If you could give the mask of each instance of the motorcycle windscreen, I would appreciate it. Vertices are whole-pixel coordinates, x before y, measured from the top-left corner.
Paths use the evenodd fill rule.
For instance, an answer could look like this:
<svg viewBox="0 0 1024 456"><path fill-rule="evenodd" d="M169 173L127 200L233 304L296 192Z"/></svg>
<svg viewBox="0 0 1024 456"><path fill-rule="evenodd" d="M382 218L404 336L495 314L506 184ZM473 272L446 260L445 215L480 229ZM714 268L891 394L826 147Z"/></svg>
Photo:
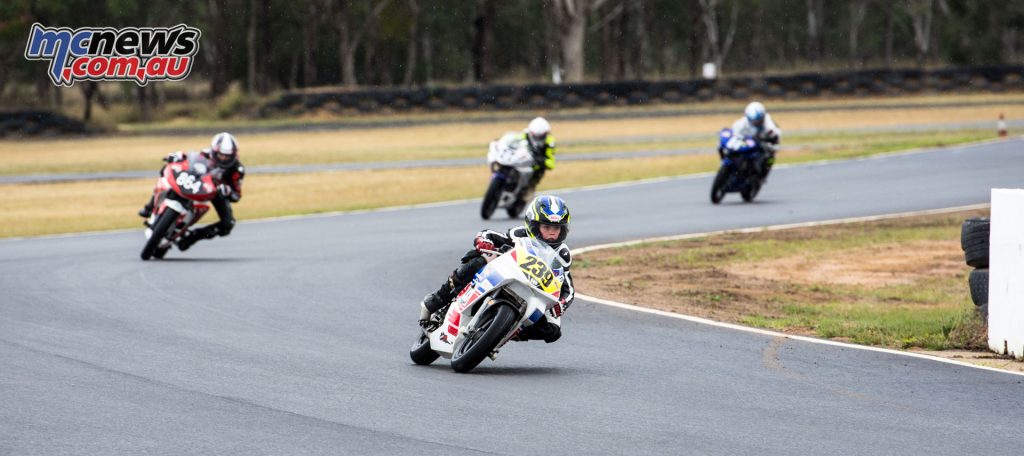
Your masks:
<svg viewBox="0 0 1024 456"><path fill-rule="evenodd" d="M518 242L516 259L520 269L532 282L536 286L548 294L558 296L562 283L562 273L560 264L557 260L557 252L547 244L532 238L525 238Z"/></svg>

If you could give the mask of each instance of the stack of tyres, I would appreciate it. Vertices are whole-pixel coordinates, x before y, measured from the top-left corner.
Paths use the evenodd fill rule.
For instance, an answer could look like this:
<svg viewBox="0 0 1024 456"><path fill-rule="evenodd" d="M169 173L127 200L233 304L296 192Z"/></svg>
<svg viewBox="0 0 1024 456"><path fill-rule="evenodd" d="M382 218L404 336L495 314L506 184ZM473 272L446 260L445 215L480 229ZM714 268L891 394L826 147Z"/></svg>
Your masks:
<svg viewBox="0 0 1024 456"><path fill-rule="evenodd" d="M990 222L989 218L971 218L963 221L961 233L961 244L967 265L974 268L969 275L969 286L971 298L983 318L987 320L989 271L989 244Z"/></svg>

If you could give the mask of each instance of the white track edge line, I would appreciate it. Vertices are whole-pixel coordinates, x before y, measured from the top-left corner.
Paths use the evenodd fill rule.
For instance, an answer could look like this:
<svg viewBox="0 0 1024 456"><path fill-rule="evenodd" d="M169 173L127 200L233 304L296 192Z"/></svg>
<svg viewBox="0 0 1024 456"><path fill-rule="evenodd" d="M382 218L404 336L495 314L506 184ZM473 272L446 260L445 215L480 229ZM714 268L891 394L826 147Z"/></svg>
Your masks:
<svg viewBox="0 0 1024 456"><path fill-rule="evenodd" d="M644 307L577 293L576 297L594 303L622 309L661 316L744 332L789 339L803 342L898 355L941 362L971 368L1022 376L1024 373L986 366L925 354L835 341L805 336L793 335L775 331L721 322L694 316ZM598 250L645 243L696 238L732 233L748 233L840 224L882 220L913 216L943 214L990 207L987 203L939 209L896 213L882 215L829 220L733 230L723 230L644 239L624 242L604 244L575 249L571 252L575 255Z"/></svg>

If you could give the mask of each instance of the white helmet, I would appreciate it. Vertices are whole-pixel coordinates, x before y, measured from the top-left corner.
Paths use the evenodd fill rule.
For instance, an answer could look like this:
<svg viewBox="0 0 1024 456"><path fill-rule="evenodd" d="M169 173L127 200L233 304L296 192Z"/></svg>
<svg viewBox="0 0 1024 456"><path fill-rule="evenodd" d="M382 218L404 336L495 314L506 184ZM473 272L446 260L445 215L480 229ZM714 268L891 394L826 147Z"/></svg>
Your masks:
<svg viewBox="0 0 1024 456"><path fill-rule="evenodd" d="M766 113L766 109L762 103L756 101L750 103L745 109L745 115L747 119L752 125L759 126L763 124Z"/></svg>
<svg viewBox="0 0 1024 456"><path fill-rule="evenodd" d="M238 145L236 139L229 133L223 132L214 136L211 142L211 154L215 162L222 168L229 168L238 163Z"/></svg>
<svg viewBox="0 0 1024 456"><path fill-rule="evenodd" d="M536 117L529 123L527 128L528 138L532 146L537 147L543 146L551 129L549 122L542 117Z"/></svg>

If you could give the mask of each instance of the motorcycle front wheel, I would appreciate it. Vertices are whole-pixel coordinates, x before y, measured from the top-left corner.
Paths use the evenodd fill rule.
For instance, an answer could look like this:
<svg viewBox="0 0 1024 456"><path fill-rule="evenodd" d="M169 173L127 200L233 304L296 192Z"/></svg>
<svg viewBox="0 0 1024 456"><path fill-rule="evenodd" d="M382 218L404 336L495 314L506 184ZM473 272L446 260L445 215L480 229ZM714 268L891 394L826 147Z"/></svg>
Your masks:
<svg viewBox="0 0 1024 456"><path fill-rule="evenodd" d="M152 234L145 244L140 256L142 260L149 260L156 252L159 245L163 240L167 232L177 219L178 213L168 207L158 218L152 229Z"/></svg>
<svg viewBox="0 0 1024 456"><path fill-rule="evenodd" d="M410 351L410 356L413 362L418 365L429 365L440 356L430 348L430 341L427 333L421 329L418 339L413 345Z"/></svg>
<svg viewBox="0 0 1024 456"><path fill-rule="evenodd" d="M462 373L468 372L474 368L495 349L500 342L502 337L508 333L516 322L517 315L515 311L510 305L503 303L498 303L484 311L485 312L477 321L475 331L459 339L454 347L450 365L454 371Z"/></svg>
<svg viewBox="0 0 1024 456"><path fill-rule="evenodd" d="M729 168L726 166L721 166L713 182L710 195L711 202L714 204L719 204L726 194L725 188L729 177Z"/></svg>
<svg viewBox="0 0 1024 456"><path fill-rule="evenodd" d="M483 199L481 210L481 216L484 220L488 220L493 214L497 206L504 182L500 179L492 177L490 183Z"/></svg>

